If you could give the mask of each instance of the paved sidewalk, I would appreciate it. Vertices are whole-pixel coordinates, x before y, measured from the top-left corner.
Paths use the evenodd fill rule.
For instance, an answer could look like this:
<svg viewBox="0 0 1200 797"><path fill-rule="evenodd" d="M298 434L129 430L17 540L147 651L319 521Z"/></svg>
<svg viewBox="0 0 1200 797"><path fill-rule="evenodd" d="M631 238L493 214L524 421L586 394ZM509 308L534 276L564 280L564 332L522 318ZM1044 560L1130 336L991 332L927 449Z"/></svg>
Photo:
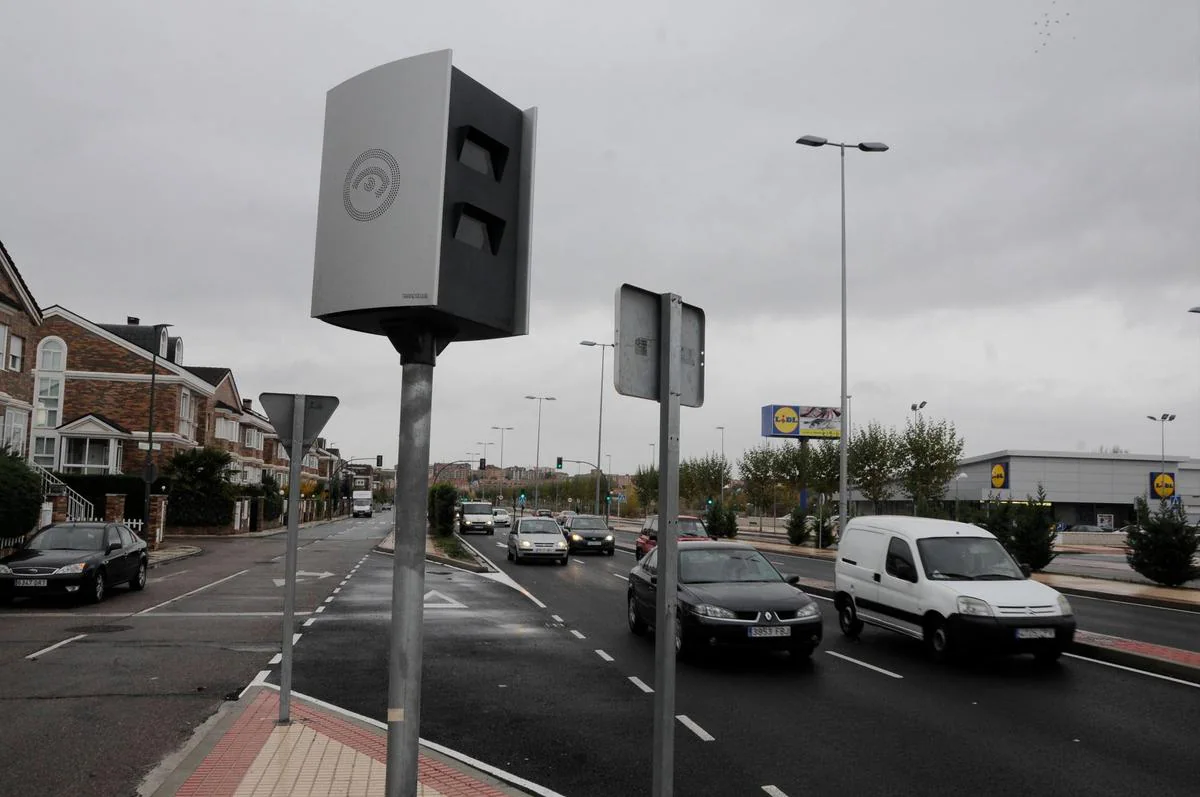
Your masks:
<svg viewBox="0 0 1200 797"><path fill-rule="evenodd" d="M290 725L278 726L278 693L271 685L255 685L249 687L227 713L198 739L193 739L194 747L173 766L168 758L137 792L144 797L361 797L385 794L386 733L382 729L351 714L338 712L292 693ZM419 794L423 797L510 797L531 795L437 751L423 748L419 762ZM550 791L539 788L538 794L551 795Z"/></svg>

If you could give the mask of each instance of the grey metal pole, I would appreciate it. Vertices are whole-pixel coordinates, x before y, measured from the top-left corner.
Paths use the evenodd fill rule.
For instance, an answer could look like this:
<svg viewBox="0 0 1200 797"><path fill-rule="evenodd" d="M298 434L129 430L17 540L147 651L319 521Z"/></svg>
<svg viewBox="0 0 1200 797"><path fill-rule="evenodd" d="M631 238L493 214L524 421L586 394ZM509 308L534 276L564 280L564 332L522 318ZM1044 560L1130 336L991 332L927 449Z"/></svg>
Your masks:
<svg viewBox="0 0 1200 797"><path fill-rule="evenodd" d="M279 699L279 724L290 724L290 698L292 678L294 620L296 585L301 466L304 453L303 438L306 395L298 394L294 398L292 425L292 444L290 449L288 507L285 558L285 578L281 652L281 683Z"/></svg>
<svg viewBox="0 0 1200 797"><path fill-rule="evenodd" d="M543 400L538 397L538 416L536 440L535 457L534 490L534 506L535 510L540 507L539 500L540 464L540 432Z"/></svg>
<svg viewBox="0 0 1200 797"><path fill-rule="evenodd" d="M411 351L401 352L403 367L396 496L394 518L394 549L388 677L387 728L387 764L384 789L387 797L417 797L423 645L422 629L425 576L424 561L427 530L426 505L427 472L429 459L435 342L432 335L419 334Z"/></svg>
<svg viewBox="0 0 1200 797"><path fill-rule="evenodd" d="M599 515L600 501L601 472L599 464L601 460L602 441L603 405L605 366L605 352L606 344L599 344L601 355L601 370L599 404L598 437L597 443L596 476L595 482L594 515Z"/></svg>
<svg viewBox="0 0 1200 797"><path fill-rule="evenodd" d="M147 439L147 448L143 471L143 480L145 485L143 525L143 537L149 541L149 535L151 527L150 512L151 501L153 457L153 441L156 375L157 368L156 363L158 351L158 340L161 335L156 326L155 347L152 352L152 367L149 391L149 411Z"/></svg>
<svg viewBox="0 0 1200 797"><path fill-rule="evenodd" d="M844 425L847 415L848 372L847 319L847 276L846 253L846 193L845 170L845 145L839 146L841 173L841 419ZM847 524L848 493L848 440L844 427L840 436L839 474L840 484L838 534Z"/></svg>
<svg viewBox="0 0 1200 797"><path fill-rule="evenodd" d="M721 455L722 467L725 468L725 426L719 427L721 435ZM722 508L724 508L725 476L724 469L721 474L720 497Z"/></svg>
<svg viewBox="0 0 1200 797"><path fill-rule="evenodd" d="M656 589L655 658L652 781L652 797L672 797L673 791L677 609L679 449L681 364L680 354L682 302L678 295L664 292L661 296L661 323L659 401L660 405L658 573Z"/></svg>

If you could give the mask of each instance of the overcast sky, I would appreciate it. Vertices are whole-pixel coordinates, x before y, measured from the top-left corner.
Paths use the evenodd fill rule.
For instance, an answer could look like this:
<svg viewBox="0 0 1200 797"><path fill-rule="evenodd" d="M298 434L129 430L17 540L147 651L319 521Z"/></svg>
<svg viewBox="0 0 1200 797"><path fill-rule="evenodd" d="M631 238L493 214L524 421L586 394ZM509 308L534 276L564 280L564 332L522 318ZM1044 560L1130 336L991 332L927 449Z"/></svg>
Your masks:
<svg viewBox="0 0 1200 797"><path fill-rule="evenodd" d="M205 2L10 3L0 16L0 234L41 305L60 304L96 322L170 322L184 339L187 364L232 367L243 396L265 391L331 393L343 400L326 433L347 455L395 458L400 379L398 359L385 339L338 330L308 317L325 91L372 66L427 51L452 47L456 65L519 106L539 107L531 334L518 339L451 345L435 369L432 455L443 462L477 452L506 425L505 464L533 464L538 408L525 394L556 395L543 412L541 458L595 459L600 356L579 339L612 340L615 289L623 282L679 294L708 314L706 405L681 412L684 457L719 449L721 424L729 457L759 443L759 407L765 403L839 403L838 167L836 150L795 146L799 134L887 142L890 152L847 156L851 420L902 425L913 400L958 424L970 455L1006 448L1085 450L1114 445L1157 454L1160 430L1144 416L1172 410L1167 451L1200 456L1200 316L1186 313L1200 302L1200 10L1186 0L931 2L419 2L389 3ZM603 451L619 473L647 463L657 434L657 405L614 394L608 358Z"/></svg>

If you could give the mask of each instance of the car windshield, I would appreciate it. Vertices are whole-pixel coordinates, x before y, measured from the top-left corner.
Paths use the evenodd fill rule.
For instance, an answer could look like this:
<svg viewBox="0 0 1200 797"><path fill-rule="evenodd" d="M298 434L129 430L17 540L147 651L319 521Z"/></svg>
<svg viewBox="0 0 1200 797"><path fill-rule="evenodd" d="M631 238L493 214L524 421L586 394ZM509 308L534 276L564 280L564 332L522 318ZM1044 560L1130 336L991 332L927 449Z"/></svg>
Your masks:
<svg viewBox="0 0 1200 797"><path fill-rule="evenodd" d="M492 505L483 503L464 503L462 506L462 511L464 515L488 515L492 514Z"/></svg>
<svg viewBox="0 0 1200 797"><path fill-rule="evenodd" d="M607 526L603 519L599 518L577 517L572 520L571 526L572 530L607 530Z"/></svg>
<svg viewBox="0 0 1200 797"><path fill-rule="evenodd" d="M729 582L777 582L782 580L780 574L758 551L737 549L712 549L708 550L689 550L680 552L679 582L693 584Z"/></svg>
<svg viewBox="0 0 1200 797"><path fill-rule="evenodd" d="M693 518L680 518L678 521L678 536L699 536L704 537L708 536L705 528L703 524L700 520Z"/></svg>
<svg viewBox="0 0 1200 797"><path fill-rule="evenodd" d="M496 516L504 515L508 514L506 510L500 508L492 509L492 514Z"/></svg>
<svg viewBox="0 0 1200 797"><path fill-rule="evenodd" d="M561 531L557 523L553 520L541 519L524 520L519 527L519 533L526 534L556 534L561 535Z"/></svg>
<svg viewBox="0 0 1200 797"><path fill-rule="evenodd" d="M48 528L31 539L26 547L31 550L78 550L95 551L103 549L104 527L99 525L92 526L59 526Z"/></svg>
<svg viewBox="0 0 1200 797"><path fill-rule="evenodd" d="M997 540L989 538L967 537L950 537L946 538L929 538L918 540L917 545L926 577L932 580L1022 580L1024 576L1012 558Z"/></svg>

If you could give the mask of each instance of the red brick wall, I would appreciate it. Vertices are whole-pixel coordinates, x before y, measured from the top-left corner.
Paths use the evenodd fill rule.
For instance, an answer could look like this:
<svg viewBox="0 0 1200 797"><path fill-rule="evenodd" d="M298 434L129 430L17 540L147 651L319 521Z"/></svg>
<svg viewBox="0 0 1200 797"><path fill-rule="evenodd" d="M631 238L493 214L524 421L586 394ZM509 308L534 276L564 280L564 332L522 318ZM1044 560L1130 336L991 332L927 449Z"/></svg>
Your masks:
<svg viewBox="0 0 1200 797"><path fill-rule="evenodd" d="M4 343L4 362L0 363L0 391L32 404L33 394L33 378L32 374L35 364L36 346L38 335L32 319L23 311L10 311L8 305L0 306L0 324L8 327L8 335L24 338L24 359L21 372L8 371L8 352L7 339ZM0 294L17 306L23 306L14 287L4 276L0 275Z"/></svg>
<svg viewBox="0 0 1200 797"><path fill-rule="evenodd" d="M53 336L61 337L68 345L67 370L139 374L150 374L150 361L63 318L52 317L46 319L38 330L38 340ZM166 367L159 365L157 369L159 374L170 373Z"/></svg>

